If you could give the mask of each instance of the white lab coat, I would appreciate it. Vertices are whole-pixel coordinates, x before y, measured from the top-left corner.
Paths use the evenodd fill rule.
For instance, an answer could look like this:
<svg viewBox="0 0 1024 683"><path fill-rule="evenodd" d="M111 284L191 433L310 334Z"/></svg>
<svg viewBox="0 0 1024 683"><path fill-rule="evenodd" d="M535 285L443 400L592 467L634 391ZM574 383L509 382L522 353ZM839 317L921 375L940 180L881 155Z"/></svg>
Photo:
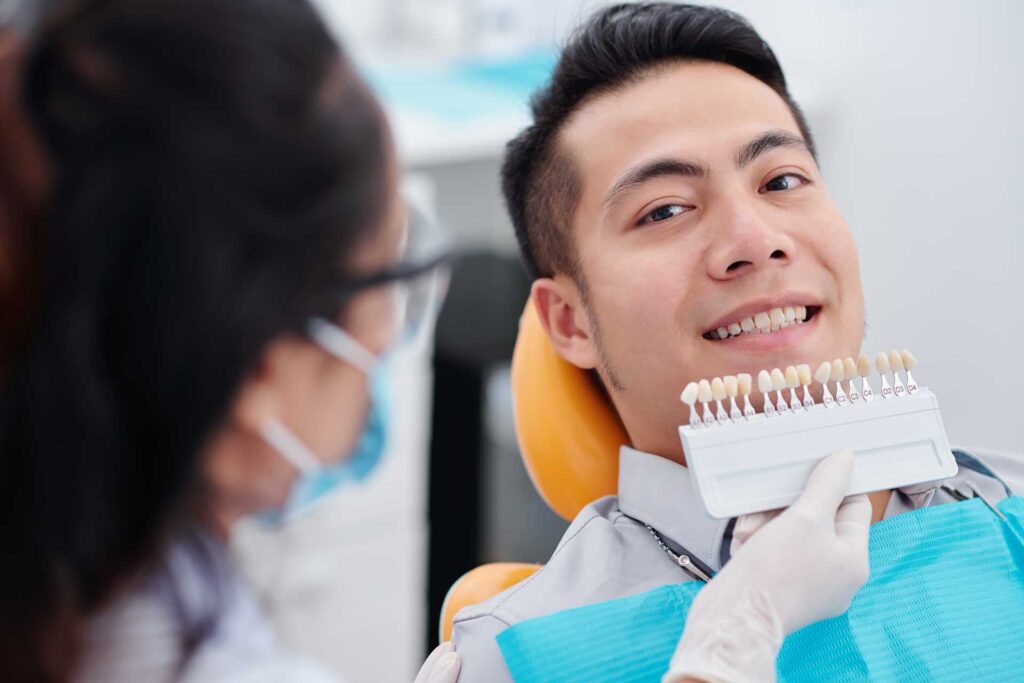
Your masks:
<svg viewBox="0 0 1024 683"><path fill-rule="evenodd" d="M284 681L299 683L340 683L338 678L312 660L287 651L278 643L252 592L238 572L224 545L204 532L192 528L182 532L149 572L139 577L117 595L111 604L91 620L87 631L84 658L75 680L81 683L115 683L133 681L207 683L220 680L253 683Z"/></svg>

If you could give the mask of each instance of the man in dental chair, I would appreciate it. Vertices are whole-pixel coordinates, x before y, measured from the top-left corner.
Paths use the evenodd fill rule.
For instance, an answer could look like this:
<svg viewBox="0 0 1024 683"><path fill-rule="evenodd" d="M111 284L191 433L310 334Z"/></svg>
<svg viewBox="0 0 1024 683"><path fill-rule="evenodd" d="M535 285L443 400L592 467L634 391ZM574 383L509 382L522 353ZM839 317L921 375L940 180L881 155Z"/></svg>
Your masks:
<svg viewBox="0 0 1024 683"><path fill-rule="evenodd" d="M528 580L486 602L462 610L454 619L454 643L462 658L462 682L511 680L494 636L517 622L573 607L621 597L690 579L656 541L647 524L677 553L686 552L703 570L717 571L729 560L734 521L709 518L693 494L676 429L687 417L678 393L689 381L825 360L858 356L865 324L857 251L849 227L830 196L818 167L811 131L790 94L774 53L741 17L713 8L666 4L611 7L596 14L565 47L550 84L534 97L534 123L509 144L503 172L504 192L532 284L532 302L555 351L571 364L597 373L631 439L620 451L619 495L595 501L580 512L546 566ZM922 507L953 502L970 482L994 502L1024 489L1024 463L1006 457L959 455L960 473L951 480L870 494L874 522Z"/></svg>

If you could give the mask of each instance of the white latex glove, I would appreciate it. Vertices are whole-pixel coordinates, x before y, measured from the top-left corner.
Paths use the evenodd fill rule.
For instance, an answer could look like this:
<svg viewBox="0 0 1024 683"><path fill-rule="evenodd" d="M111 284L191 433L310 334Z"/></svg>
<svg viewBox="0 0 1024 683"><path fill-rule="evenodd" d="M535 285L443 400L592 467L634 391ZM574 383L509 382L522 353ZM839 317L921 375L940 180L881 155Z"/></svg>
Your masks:
<svg viewBox="0 0 1024 683"><path fill-rule="evenodd" d="M734 531L736 551L731 560L696 597L689 612L685 630L662 683L677 683L687 680L736 683L775 681L777 653L785 636L809 624L845 613L856 591L869 579L868 546L871 505L865 494L844 498L853 468L853 452L844 451L825 458L814 469L800 498L786 511L750 515L739 518Z"/></svg>
<svg viewBox="0 0 1024 683"><path fill-rule="evenodd" d="M446 641L432 651L422 666L413 683L457 683L461 665L461 660L449 641Z"/></svg>

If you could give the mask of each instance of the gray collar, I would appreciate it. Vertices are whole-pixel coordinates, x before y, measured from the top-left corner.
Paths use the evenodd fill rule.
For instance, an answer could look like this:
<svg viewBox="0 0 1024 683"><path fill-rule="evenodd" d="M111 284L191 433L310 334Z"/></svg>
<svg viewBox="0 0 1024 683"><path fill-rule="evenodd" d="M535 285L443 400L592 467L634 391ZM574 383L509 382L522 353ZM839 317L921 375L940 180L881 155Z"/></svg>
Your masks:
<svg viewBox="0 0 1024 683"><path fill-rule="evenodd" d="M642 452L623 444L620 449L618 496L620 510L626 515L651 526L670 544L682 549L716 572L721 568L725 540L731 543L731 534L726 535L732 520L712 518L705 512L688 468L667 458ZM889 517L905 511L931 505L936 490L942 482L929 482L896 489L903 496L892 496L884 517Z"/></svg>
<svg viewBox="0 0 1024 683"><path fill-rule="evenodd" d="M619 507L624 514L652 526L668 542L682 548L715 571L721 568L721 547L730 519L719 520L710 517L703 509L689 471L686 467L663 457L642 452L623 444L620 449L618 495Z"/></svg>

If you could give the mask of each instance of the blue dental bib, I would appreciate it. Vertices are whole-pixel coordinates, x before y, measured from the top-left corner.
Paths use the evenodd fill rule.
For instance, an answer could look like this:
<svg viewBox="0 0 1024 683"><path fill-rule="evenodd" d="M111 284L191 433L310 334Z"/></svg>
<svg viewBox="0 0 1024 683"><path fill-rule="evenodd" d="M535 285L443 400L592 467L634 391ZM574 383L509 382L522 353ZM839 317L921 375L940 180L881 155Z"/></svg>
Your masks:
<svg viewBox="0 0 1024 683"><path fill-rule="evenodd" d="M871 579L854 598L848 613L807 627L786 638L777 662L778 681L787 683L830 681L1024 681L1024 498L1013 496L997 505L1008 520L1003 521L979 499L924 508L890 518L872 527L870 542ZM659 682L681 636L689 605L704 583L690 582L661 587L650 592L565 611L523 622L499 634L497 640L515 682Z"/></svg>

